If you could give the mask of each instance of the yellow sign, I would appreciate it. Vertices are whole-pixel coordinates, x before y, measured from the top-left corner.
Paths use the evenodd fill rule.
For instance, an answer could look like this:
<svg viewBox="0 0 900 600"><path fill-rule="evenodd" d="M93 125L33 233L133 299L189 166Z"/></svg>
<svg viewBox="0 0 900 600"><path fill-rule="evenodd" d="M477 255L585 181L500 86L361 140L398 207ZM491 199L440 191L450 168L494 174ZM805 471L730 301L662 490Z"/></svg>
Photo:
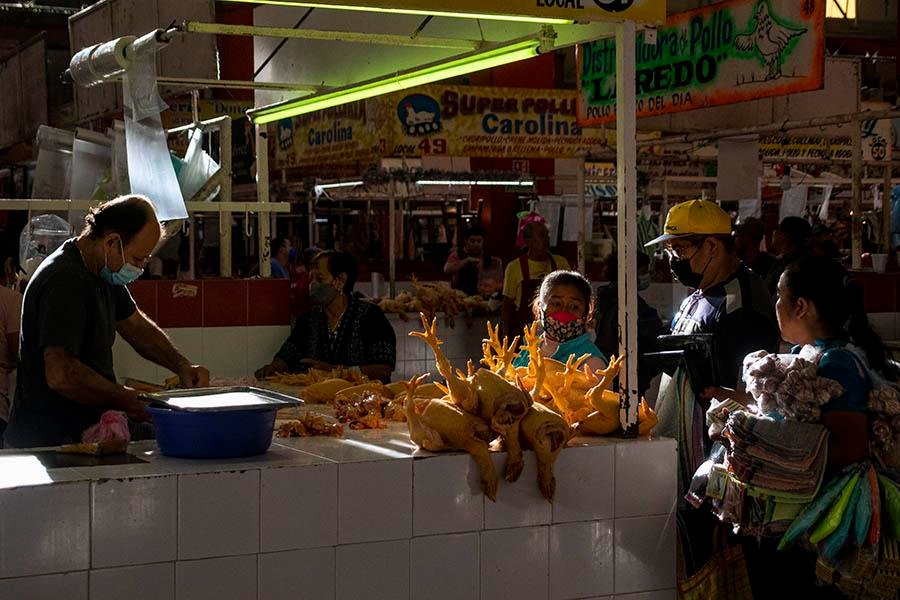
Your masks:
<svg viewBox="0 0 900 600"><path fill-rule="evenodd" d="M378 113L372 119L387 126L388 132L381 135L388 142L386 155L396 157L451 156L524 158L574 158L605 143L600 129L585 129L576 124L577 92L572 90L430 85L376 99Z"/></svg>
<svg viewBox="0 0 900 600"><path fill-rule="evenodd" d="M274 148L271 166L276 169L321 167L325 165L368 163L382 154L386 143L379 140L380 125L369 116L370 102L360 101L296 117L284 119L270 125L269 133L275 133L275 139L270 141L270 148Z"/></svg>
<svg viewBox="0 0 900 600"><path fill-rule="evenodd" d="M406 11L444 16L461 13L472 15L484 15L530 17L537 19L562 19L581 22L590 21L616 21L627 20L650 23L662 23L666 17L666 0L451 0L378 0L340 0L331 4L380 10ZM311 5L310 0L292 0L299 5ZM328 6L320 1L317 5Z"/></svg>

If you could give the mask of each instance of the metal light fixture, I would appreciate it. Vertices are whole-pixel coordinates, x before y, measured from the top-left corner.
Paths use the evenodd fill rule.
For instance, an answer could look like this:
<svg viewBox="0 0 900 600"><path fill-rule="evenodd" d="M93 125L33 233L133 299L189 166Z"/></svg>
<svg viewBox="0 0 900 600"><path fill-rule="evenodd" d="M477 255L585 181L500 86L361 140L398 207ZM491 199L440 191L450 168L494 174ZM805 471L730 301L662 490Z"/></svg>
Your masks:
<svg viewBox="0 0 900 600"><path fill-rule="evenodd" d="M420 186L430 185L451 186L529 186L533 185L533 181L521 180L493 181L482 180L420 180L415 183Z"/></svg>
<svg viewBox="0 0 900 600"><path fill-rule="evenodd" d="M489 14L445 11L430 11L410 9L376 7L372 6L361 6L308 2L295 2L288 0L218 0L222 2L238 2L256 4L265 4L283 6L364 12L370 12L412 15L426 17L444 17L487 20L544 24L570 24L575 22L571 19L538 17L519 15Z"/></svg>
<svg viewBox="0 0 900 600"><path fill-rule="evenodd" d="M534 57L539 54L542 40L538 38L532 37L525 40L504 45L488 50L464 54L450 60L412 69L395 75L376 79L312 96L303 97L248 111L248 114L255 124L259 125L389 93L404 90Z"/></svg>

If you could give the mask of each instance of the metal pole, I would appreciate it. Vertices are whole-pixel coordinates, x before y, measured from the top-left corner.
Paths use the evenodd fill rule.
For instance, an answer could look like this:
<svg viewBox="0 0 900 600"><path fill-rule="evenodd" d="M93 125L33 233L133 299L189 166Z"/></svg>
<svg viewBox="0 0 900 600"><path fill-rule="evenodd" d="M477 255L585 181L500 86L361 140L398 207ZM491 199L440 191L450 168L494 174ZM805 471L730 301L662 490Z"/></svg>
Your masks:
<svg viewBox="0 0 900 600"><path fill-rule="evenodd" d="M576 178L578 213L579 224L578 235L577 262L578 271L584 275L586 272L586 258L585 254L586 238L585 207L586 209L585 186L585 161L582 157L578 163Z"/></svg>
<svg viewBox="0 0 900 600"><path fill-rule="evenodd" d="M712 140L753 134L772 133L795 129L803 129L836 125L862 120L869 120L892 119L900 118L900 110L890 110L870 111L793 121L787 121L767 125L733 129L728 129L705 133L687 134L672 136L655 140L647 140L637 143L638 147L644 147Z"/></svg>
<svg viewBox="0 0 900 600"><path fill-rule="evenodd" d="M637 194L636 167L637 159L636 126L635 38L635 26L633 22L624 22L616 25L616 83L617 177L618 190L617 197L618 253L619 265L618 273L619 337L620 354L627 358L620 376L620 422L627 435L636 433L637 424L638 388L637 370L638 356L637 333L637 229L636 216Z"/></svg>
<svg viewBox="0 0 900 600"><path fill-rule="evenodd" d="M884 182L883 187L884 191L882 201L882 232L883 252L887 253L891 253L893 249L891 240L892 236L892 205L891 201L892 181L892 168L891 161L887 161L884 168Z"/></svg>
<svg viewBox="0 0 900 600"><path fill-rule="evenodd" d="M307 200L308 224L308 241L309 247L314 247L316 244L315 234L317 230L314 211L315 211L314 202L311 198Z"/></svg>
<svg viewBox="0 0 900 600"><path fill-rule="evenodd" d="M196 221L193 213L189 213L188 219L189 223L188 237L189 243L189 269L188 278L192 280L196 278L196 250L195 246L197 237L196 234Z"/></svg>
<svg viewBox="0 0 900 600"><path fill-rule="evenodd" d="M391 299L396 296L396 236L395 225L396 221L395 194L395 182L391 179L388 183L388 203L389 245L388 259L389 261L389 290Z"/></svg>
<svg viewBox="0 0 900 600"><path fill-rule="evenodd" d="M220 170L220 201L231 202L232 198L232 137L231 118L226 116L219 122ZM232 277L232 239L231 212L222 212L219 216L220 246L220 273L223 278Z"/></svg>
<svg viewBox="0 0 900 600"><path fill-rule="evenodd" d="M268 142L264 124L256 127L256 149L257 183L258 203L269 203L269 178L268 155ZM271 221L261 215L257 220L259 229L259 272L261 277L271 277L270 253L269 248L271 236Z"/></svg>
<svg viewBox="0 0 900 600"><path fill-rule="evenodd" d="M853 145L852 182L851 223L851 253L852 269L859 269L861 265L861 215L862 193L862 138L860 124L855 122L851 133Z"/></svg>
<svg viewBox="0 0 900 600"><path fill-rule="evenodd" d="M325 30L285 28L198 22L188 21L183 24L182 29L187 32L195 33L243 36L254 36L297 39L333 41L398 46L448 49L475 50L483 43L475 40L418 36L366 33Z"/></svg>

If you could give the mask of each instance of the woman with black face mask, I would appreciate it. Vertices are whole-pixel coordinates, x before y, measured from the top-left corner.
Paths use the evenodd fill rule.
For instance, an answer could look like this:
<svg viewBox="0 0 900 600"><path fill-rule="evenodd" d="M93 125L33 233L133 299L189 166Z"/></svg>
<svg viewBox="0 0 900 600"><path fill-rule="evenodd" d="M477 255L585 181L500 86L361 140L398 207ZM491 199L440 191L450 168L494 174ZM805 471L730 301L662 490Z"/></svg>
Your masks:
<svg viewBox="0 0 900 600"><path fill-rule="evenodd" d="M388 382L394 369L396 357L396 338L392 327L379 307L354 296L353 291L357 275L357 262L350 254L326 250L318 255L311 261L309 292L310 298L315 306L300 316L291 333L271 363L259 369L255 374L258 379L280 372L301 372L311 368L330 370L341 367L355 369L372 379Z"/></svg>

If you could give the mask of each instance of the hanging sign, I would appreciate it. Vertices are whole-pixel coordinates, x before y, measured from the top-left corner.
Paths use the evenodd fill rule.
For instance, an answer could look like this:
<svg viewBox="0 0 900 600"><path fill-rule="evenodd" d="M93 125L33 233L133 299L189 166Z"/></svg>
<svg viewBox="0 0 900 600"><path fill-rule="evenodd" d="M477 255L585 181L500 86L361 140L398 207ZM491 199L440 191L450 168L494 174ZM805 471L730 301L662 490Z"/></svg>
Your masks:
<svg viewBox="0 0 900 600"><path fill-rule="evenodd" d="M600 129L583 129L576 121L576 92L571 90L432 85L387 96L371 101L379 104L379 118L373 120L389 124L381 138L387 145L388 157L449 156L529 158L573 158L605 143Z"/></svg>
<svg viewBox="0 0 900 600"><path fill-rule="evenodd" d="M315 174L321 176L321 166L326 165L356 165L364 162L363 168L383 154L383 148L378 146L379 126L369 116L370 104L365 101L359 101L271 123L269 133L275 136L274 140L270 138L271 164L274 169L318 169Z"/></svg>
<svg viewBox="0 0 900 600"><path fill-rule="evenodd" d="M337 4L356 7L375 7L375 10L406 10L420 12L437 13L443 16L449 13L462 13L486 15L504 15L580 21L610 21L627 20L650 23L662 22L666 16L666 0L454 0L450 3L445 0L347 0L342 0ZM282 0L283 4L295 3L302 6L311 5L307 0Z"/></svg>
<svg viewBox="0 0 900 600"><path fill-rule="evenodd" d="M775 2L771 0L730 0L671 16L655 33L656 39L651 42L646 31L638 32L636 40L636 61L637 117L646 117L820 89L823 85L825 0L794 0L790 2ZM613 37L577 46L579 100L578 122L585 126L615 121L616 97L616 49Z"/></svg>

